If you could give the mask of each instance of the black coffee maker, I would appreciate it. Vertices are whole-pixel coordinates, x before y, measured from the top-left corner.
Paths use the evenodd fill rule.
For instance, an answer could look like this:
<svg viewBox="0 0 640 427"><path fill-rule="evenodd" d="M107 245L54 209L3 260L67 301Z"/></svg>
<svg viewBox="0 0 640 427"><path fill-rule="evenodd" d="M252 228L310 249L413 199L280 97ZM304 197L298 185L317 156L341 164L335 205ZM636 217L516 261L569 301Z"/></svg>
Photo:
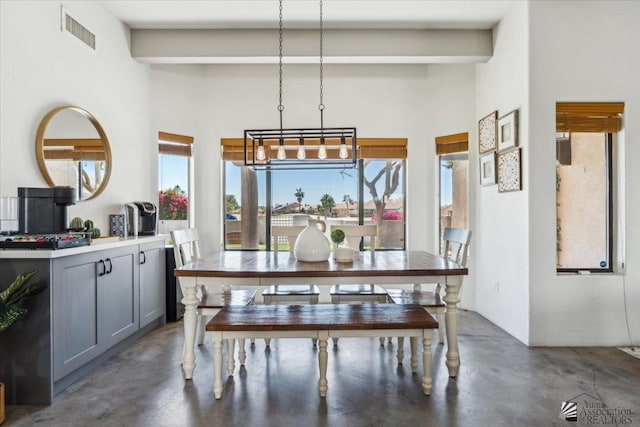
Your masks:
<svg viewBox="0 0 640 427"><path fill-rule="evenodd" d="M18 190L18 210L19 232L26 234L49 234L66 232L68 227L68 206L75 204L76 198L76 189L69 187L37 188L30 188L20 187Z"/></svg>

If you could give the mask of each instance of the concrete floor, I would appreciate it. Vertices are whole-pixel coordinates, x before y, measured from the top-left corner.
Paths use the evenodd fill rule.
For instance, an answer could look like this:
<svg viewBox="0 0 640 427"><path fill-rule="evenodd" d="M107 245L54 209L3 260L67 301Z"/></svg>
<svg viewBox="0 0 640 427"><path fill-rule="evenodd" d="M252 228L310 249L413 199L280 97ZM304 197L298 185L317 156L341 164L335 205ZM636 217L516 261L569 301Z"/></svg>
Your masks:
<svg viewBox="0 0 640 427"><path fill-rule="evenodd" d="M461 312L459 343L462 363L458 379L447 377L444 346L434 344L433 367L434 384L431 397L424 396L420 387L421 367L416 376L410 373L408 339L404 366L397 366L395 342L381 347L377 339L341 339L339 348L329 350L328 393L325 399L319 397L317 387L317 354L310 340L273 340L269 351L260 339L248 353L247 365L226 381L222 400L216 401L213 395L212 349L209 342L196 350L197 365L193 381L184 381L180 365L182 323L169 324L156 330L127 350L109 360L100 368L59 395L51 407L12 406L7 408L6 426L276 426L543 426L589 425L590 420L580 419L578 423L569 423L559 417L561 403L586 392L589 396L576 397L580 411L582 399L599 400L610 408L629 410L631 425L640 425L640 360L614 348L528 348L482 317L472 312Z"/></svg>

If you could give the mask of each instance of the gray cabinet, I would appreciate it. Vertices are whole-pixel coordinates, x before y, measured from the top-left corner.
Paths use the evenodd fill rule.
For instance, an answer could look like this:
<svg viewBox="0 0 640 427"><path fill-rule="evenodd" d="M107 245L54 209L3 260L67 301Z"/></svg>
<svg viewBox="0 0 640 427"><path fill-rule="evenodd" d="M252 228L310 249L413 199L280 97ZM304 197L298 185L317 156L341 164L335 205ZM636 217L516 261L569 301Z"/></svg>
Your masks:
<svg viewBox="0 0 640 427"><path fill-rule="evenodd" d="M140 328L144 327L159 317L164 316L166 304L165 301L165 260L164 241L140 244L139 261L140 289Z"/></svg>
<svg viewBox="0 0 640 427"><path fill-rule="evenodd" d="M54 381L63 377L100 354L102 350L98 337L98 292L95 253L62 258L53 262L52 288L53 341Z"/></svg>
<svg viewBox="0 0 640 427"><path fill-rule="evenodd" d="M139 286L136 245L120 248L61 258L53 261L53 348L54 380L58 380L86 363L112 346L135 332L139 329Z"/></svg>
<svg viewBox="0 0 640 427"><path fill-rule="evenodd" d="M7 404L50 405L54 396L100 364L164 322L165 306L165 274L164 239L159 236L53 251L0 251L0 277L14 277L26 271L39 270L37 280L49 283L48 291L35 296L28 301L29 314L0 337L0 376L7 390Z"/></svg>
<svg viewBox="0 0 640 427"><path fill-rule="evenodd" d="M137 254L130 247L121 249L117 252L111 251L104 253L105 273L98 277L98 323L101 341L105 343L105 348L108 348L136 332L139 328L139 278L137 259Z"/></svg>

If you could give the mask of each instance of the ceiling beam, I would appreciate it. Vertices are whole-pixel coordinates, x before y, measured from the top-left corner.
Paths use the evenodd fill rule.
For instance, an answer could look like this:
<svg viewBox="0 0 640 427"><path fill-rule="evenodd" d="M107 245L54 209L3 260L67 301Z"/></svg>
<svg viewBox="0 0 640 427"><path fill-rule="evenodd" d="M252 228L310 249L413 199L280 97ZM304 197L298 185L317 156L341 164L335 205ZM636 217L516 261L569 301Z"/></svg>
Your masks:
<svg viewBox="0 0 640 427"><path fill-rule="evenodd" d="M333 30L324 30L323 59L325 63L369 63L398 63L402 64L423 63L473 63L486 62L493 54L492 30L353 30ZM191 30L179 29L157 30L131 29L131 56L139 62L161 64L261 64L278 62L278 31L269 29L240 30L236 29ZM317 30L287 29L283 35L283 63L317 63L319 55L319 34Z"/></svg>

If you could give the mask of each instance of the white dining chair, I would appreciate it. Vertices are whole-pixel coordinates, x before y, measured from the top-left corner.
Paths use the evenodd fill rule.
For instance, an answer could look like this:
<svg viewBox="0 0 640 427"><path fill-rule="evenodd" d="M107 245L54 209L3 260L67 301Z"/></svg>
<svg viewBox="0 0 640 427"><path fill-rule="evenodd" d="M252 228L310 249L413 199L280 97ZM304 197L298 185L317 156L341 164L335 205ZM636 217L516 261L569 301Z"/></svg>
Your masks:
<svg viewBox="0 0 640 427"><path fill-rule="evenodd" d="M263 304L317 304L319 300L319 296L320 292L318 286L310 284L278 284L267 287L262 293ZM271 226L272 243L273 241L272 250L278 252L280 249L280 242L281 238L286 238L289 248L290 255L293 251L296 239L305 226ZM270 339L265 339L266 346L270 346ZM317 340L313 340L314 347Z"/></svg>
<svg viewBox="0 0 640 427"><path fill-rule="evenodd" d="M206 324L209 319L214 316L225 306L236 305L249 305L254 303L256 290L231 290L223 293L221 289L208 289L204 286L198 286L198 292L200 300L197 306L197 322L196 330L198 334L198 345L203 345ZM200 258L199 240L196 228L170 231L173 246L176 269ZM234 340L227 340L229 362L228 370L233 371ZM242 366L246 359L245 340L241 339L239 343L239 361ZM180 276L178 280L184 295Z"/></svg>
<svg viewBox="0 0 640 427"><path fill-rule="evenodd" d="M332 286L330 289L331 302L335 304L346 303L389 303L387 291L380 286L373 284L338 284ZM348 245L354 252L354 256L367 256L367 253L360 253L360 247L365 237L369 238L370 245L369 254L373 255L375 252L377 232L377 226L373 224L365 225L331 225L331 231L338 229L343 231ZM337 345L338 339L333 339L334 346ZM384 345L384 338L380 338L380 343Z"/></svg>
<svg viewBox="0 0 640 427"><path fill-rule="evenodd" d="M442 297L441 292L442 285L437 283L434 290L427 290L423 291L420 284L414 284L413 290L399 289L387 289L391 301L397 304L416 304L420 305L428 312L435 315L439 325L439 343L443 344L446 331L445 326L445 319L446 305ZM443 254L451 261L465 267L467 260L469 244L472 234L470 230L453 228L446 228L443 235L444 243ZM403 344L403 338L399 336L398 341L399 349Z"/></svg>

